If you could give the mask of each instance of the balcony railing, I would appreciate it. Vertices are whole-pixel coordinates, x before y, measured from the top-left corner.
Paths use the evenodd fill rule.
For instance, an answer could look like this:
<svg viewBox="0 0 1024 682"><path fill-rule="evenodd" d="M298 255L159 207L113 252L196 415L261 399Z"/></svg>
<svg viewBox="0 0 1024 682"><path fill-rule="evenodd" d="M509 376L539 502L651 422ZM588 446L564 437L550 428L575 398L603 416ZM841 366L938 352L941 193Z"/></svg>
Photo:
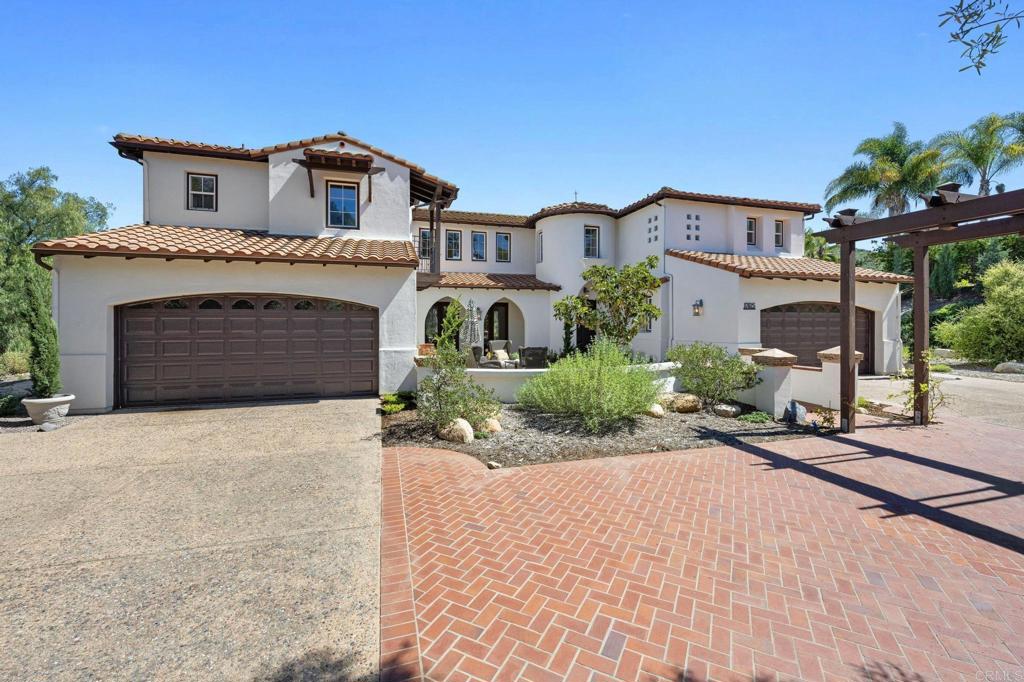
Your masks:
<svg viewBox="0 0 1024 682"><path fill-rule="evenodd" d="M431 273L431 256L433 249L433 244L429 241L421 244L419 235L413 235L413 241L419 256L419 260L417 272Z"/></svg>

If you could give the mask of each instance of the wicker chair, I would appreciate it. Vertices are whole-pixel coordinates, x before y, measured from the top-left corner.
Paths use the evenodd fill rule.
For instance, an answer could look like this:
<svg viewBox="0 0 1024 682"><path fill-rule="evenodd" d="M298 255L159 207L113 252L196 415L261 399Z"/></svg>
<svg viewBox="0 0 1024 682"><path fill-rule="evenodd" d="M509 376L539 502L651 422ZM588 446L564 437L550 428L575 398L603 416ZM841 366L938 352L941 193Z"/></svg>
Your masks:
<svg viewBox="0 0 1024 682"><path fill-rule="evenodd" d="M483 349L478 346L472 346L470 352L466 353L466 367L472 369L499 369L503 368L502 363L497 360L488 360L482 358Z"/></svg>
<svg viewBox="0 0 1024 682"><path fill-rule="evenodd" d="M519 347L520 366L526 368L535 369L546 368L548 365L547 355L548 351L548 347Z"/></svg>

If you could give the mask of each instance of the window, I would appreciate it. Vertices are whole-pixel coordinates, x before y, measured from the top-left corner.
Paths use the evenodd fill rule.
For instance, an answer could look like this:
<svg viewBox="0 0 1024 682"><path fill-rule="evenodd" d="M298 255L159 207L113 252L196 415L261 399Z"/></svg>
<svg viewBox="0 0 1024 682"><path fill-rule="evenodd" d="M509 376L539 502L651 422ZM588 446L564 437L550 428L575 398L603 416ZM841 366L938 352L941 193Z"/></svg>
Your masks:
<svg viewBox="0 0 1024 682"><path fill-rule="evenodd" d="M646 320L645 326L642 332L650 333L652 330L653 320L649 316ZM649 304L653 304L653 297L648 297L646 301Z"/></svg>
<svg viewBox="0 0 1024 682"><path fill-rule="evenodd" d="M223 308L222 304L218 300L212 299L205 299L199 304L198 309L203 310L218 310Z"/></svg>
<svg viewBox="0 0 1024 682"><path fill-rule="evenodd" d="M419 231L419 259L430 259L432 254L433 246L430 229L421 228Z"/></svg>
<svg viewBox="0 0 1024 682"><path fill-rule="evenodd" d="M332 228L353 229L358 229L358 185L333 182L327 181L327 226Z"/></svg>
<svg viewBox="0 0 1024 682"><path fill-rule="evenodd" d="M537 231L536 242L536 248L535 246L536 254L536 263L543 263L543 231Z"/></svg>
<svg viewBox="0 0 1024 682"><path fill-rule="evenodd" d="M600 228L596 226L585 226L584 231L584 258L600 258Z"/></svg>
<svg viewBox="0 0 1024 682"><path fill-rule="evenodd" d="M255 306L252 302L246 299L239 299L234 301L231 308L235 310L254 310Z"/></svg>
<svg viewBox="0 0 1024 682"><path fill-rule="evenodd" d="M187 187L188 191L187 202L187 210L217 211L217 176L212 174L205 174L187 173Z"/></svg>
<svg viewBox="0 0 1024 682"><path fill-rule="evenodd" d="M263 304L263 310L282 310L286 307L284 305L281 301L274 299L276 300L270 300Z"/></svg>
<svg viewBox="0 0 1024 682"><path fill-rule="evenodd" d="M776 247L780 247L784 246L785 233L784 228L784 222L781 220L774 220L774 242Z"/></svg>
<svg viewBox="0 0 1024 682"><path fill-rule="evenodd" d="M487 240L487 236L485 232L472 231L471 236L471 259L474 261L487 261L487 256L486 248Z"/></svg>
<svg viewBox="0 0 1024 682"><path fill-rule="evenodd" d="M746 241L747 245L757 245L757 219L749 216L746 220Z"/></svg>
<svg viewBox="0 0 1024 682"><path fill-rule="evenodd" d="M186 309L189 307L188 302L182 299L172 299L164 302L162 307L165 309L170 309L175 310Z"/></svg>
<svg viewBox="0 0 1024 682"><path fill-rule="evenodd" d="M695 241L700 241L700 235L695 235Z"/></svg>
<svg viewBox="0 0 1024 682"><path fill-rule="evenodd" d="M446 230L446 260L462 260L461 249L461 240L462 232L457 230Z"/></svg>
<svg viewBox="0 0 1024 682"><path fill-rule="evenodd" d="M497 232L495 238L495 254L497 262L511 262L511 233L505 233Z"/></svg>
<svg viewBox="0 0 1024 682"><path fill-rule="evenodd" d="M316 306L314 302L307 299L303 299L298 301L293 305L293 310L306 311L314 310Z"/></svg>

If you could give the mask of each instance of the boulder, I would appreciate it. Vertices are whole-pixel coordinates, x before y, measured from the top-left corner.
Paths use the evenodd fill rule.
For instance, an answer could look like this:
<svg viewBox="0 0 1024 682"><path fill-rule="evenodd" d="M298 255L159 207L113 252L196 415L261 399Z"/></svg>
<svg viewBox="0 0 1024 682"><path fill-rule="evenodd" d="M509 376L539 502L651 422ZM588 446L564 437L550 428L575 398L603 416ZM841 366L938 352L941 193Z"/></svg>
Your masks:
<svg viewBox="0 0 1024 682"><path fill-rule="evenodd" d="M503 429L500 423L495 417L490 417L485 419L482 426L482 430L491 433L498 433L504 430Z"/></svg>
<svg viewBox="0 0 1024 682"><path fill-rule="evenodd" d="M487 464L488 469L495 470L493 469L498 469L502 468L502 464L494 461L488 461Z"/></svg>
<svg viewBox="0 0 1024 682"><path fill-rule="evenodd" d="M466 419L458 418L442 429L438 434L441 439L451 442L462 443L471 443L474 439L474 430Z"/></svg>
<svg viewBox="0 0 1024 682"><path fill-rule="evenodd" d="M646 415L657 418L662 418L665 414L665 409L661 404L655 403L650 406L645 413Z"/></svg>
<svg viewBox="0 0 1024 682"><path fill-rule="evenodd" d="M1020 362L1003 362L995 366L994 372L998 373L1013 374L1024 374L1024 363Z"/></svg>
<svg viewBox="0 0 1024 682"><path fill-rule="evenodd" d="M790 423L799 424L807 424L807 411L805 407L794 400L791 400L784 411L783 420Z"/></svg>
<svg viewBox="0 0 1024 682"><path fill-rule="evenodd" d="M671 409L678 413L691 413L700 411L702 406L699 398L692 394L684 394L674 395L671 405Z"/></svg>
<svg viewBox="0 0 1024 682"><path fill-rule="evenodd" d="M718 404L713 407L714 414L720 417L729 418L734 418L739 416L743 409L736 405L722 404Z"/></svg>

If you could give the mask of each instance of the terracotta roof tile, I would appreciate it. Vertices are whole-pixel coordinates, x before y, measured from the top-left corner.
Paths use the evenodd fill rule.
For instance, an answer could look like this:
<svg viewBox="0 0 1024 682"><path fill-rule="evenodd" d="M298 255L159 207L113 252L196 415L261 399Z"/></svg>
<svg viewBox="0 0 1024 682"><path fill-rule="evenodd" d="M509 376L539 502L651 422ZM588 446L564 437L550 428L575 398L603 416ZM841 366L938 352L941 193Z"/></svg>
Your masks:
<svg viewBox="0 0 1024 682"><path fill-rule="evenodd" d="M153 225L134 225L67 238L38 242L32 249L38 255L69 254L88 256L113 256L178 258L283 262L304 262L341 264L393 265L407 267L418 266L418 258L412 241L351 238L347 237L321 237L273 235L263 231L239 229Z"/></svg>
<svg viewBox="0 0 1024 682"><path fill-rule="evenodd" d="M797 258L741 255L668 249L665 253L677 258L733 272L745 277L772 278L789 278L828 281L839 281L840 264L813 258ZM913 283L913 277L865 268L856 268L856 279L862 282L898 283Z"/></svg>
<svg viewBox="0 0 1024 682"><path fill-rule="evenodd" d="M818 213L823 209L817 204L712 194L683 191L665 186L656 192L625 207L618 211L618 216L624 216L650 204L665 199L676 199L701 202L784 210L799 212L806 214Z"/></svg>
<svg viewBox="0 0 1024 682"><path fill-rule="evenodd" d="M489 226L524 227L529 216L520 215L467 211L444 210L442 214L442 223L465 224ZM413 209L413 219L419 221L429 221L429 211L424 208Z"/></svg>
<svg viewBox="0 0 1024 682"><path fill-rule="evenodd" d="M525 227L534 227L538 221L544 218L552 216L579 213L585 213L605 215L616 217L617 211L604 204L589 202L574 201L557 204L543 208L528 217L526 223Z"/></svg>
<svg viewBox="0 0 1024 682"><path fill-rule="evenodd" d="M546 290L555 291L560 290L560 286L544 282L529 274L506 274L486 273L446 272L439 275L432 275L428 273L418 273L417 288L421 290L429 287L450 288L507 289L530 290Z"/></svg>

